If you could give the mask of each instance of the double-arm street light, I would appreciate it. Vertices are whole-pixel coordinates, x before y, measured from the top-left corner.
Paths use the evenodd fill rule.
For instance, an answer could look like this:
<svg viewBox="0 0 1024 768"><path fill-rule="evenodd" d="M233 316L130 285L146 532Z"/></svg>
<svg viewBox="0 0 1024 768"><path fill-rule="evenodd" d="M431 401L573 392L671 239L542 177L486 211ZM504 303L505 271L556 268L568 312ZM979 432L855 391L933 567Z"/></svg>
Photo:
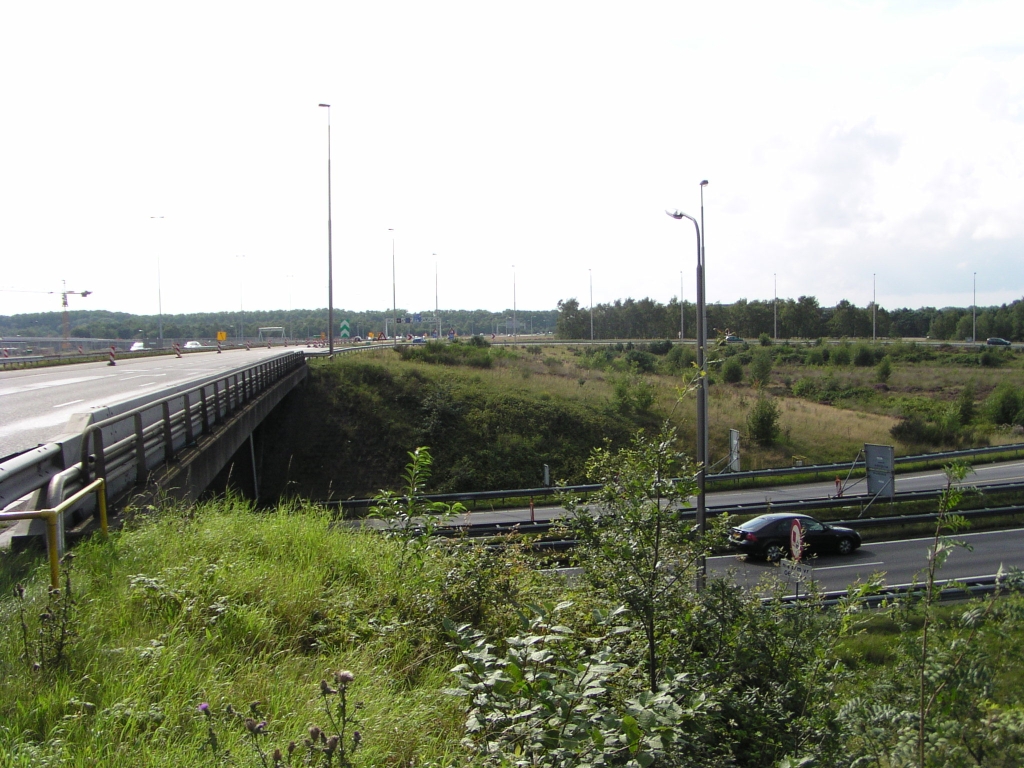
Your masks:
<svg viewBox="0 0 1024 768"><path fill-rule="evenodd" d="M694 223L697 239L697 263L696 272L697 294L697 363L700 379L697 391L697 459L698 465L697 482L698 486L696 520L698 532L702 540L706 532L706 502L705 485L708 448L707 406L708 386L706 363L706 347L707 343L705 305L704 249L702 235L703 226L693 217L679 210L670 211L666 210L666 214L675 219L688 219ZM704 587L706 573L706 559L702 556L698 564L697 584L698 590ZM703 187L709 183L704 179L701 183L701 218L703 221Z"/></svg>
<svg viewBox="0 0 1024 768"><path fill-rule="evenodd" d="M328 320L328 331L329 353L333 355L334 350L333 319L333 265L332 242L332 216L331 193L331 141L330 118L330 104L321 103L317 106L327 109L327 132L328 136L327 149L328 195L328 307L329 311Z"/></svg>

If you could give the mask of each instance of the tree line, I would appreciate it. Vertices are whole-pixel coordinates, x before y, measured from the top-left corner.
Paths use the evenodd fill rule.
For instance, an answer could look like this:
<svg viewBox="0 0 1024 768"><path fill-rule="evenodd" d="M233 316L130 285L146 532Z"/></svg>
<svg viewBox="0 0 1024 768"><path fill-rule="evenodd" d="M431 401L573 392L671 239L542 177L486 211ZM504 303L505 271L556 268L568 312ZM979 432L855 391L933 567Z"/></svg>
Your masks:
<svg viewBox="0 0 1024 768"><path fill-rule="evenodd" d="M328 330L328 311L326 307L315 309L229 312L153 315L140 315L100 310L69 311L70 336L74 338L123 339L158 339L161 324L164 339L214 339L219 331L227 332L228 338L256 338L260 328L281 327L289 338L299 339L318 338ZM335 335L339 337L342 320L348 321L351 336L366 337L369 332L394 334L397 327L398 333L428 334L440 325L443 335L452 330L459 335L511 333L516 330L521 334L554 332L557 310L507 310L499 312L480 310L441 310L438 317L433 310L416 312L404 309L396 310L401 321L396 327L393 310L357 312L335 308ZM0 336L59 337L63 336L61 311L0 316Z"/></svg>
<svg viewBox="0 0 1024 768"><path fill-rule="evenodd" d="M756 338L762 334L782 338L857 337L928 337L941 340L983 339L994 336L1016 341L1024 340L1024 301L1017 300L1008 305L972 308L949 307L938 309L933 307L888 309L873 306L859 307L844 299L833 306L821 306L814 296L802 296L796 299L752 300L743 299L731 304L711 304L706 307L708 335L731 334ZM576 297L558 301L557 337L567 339L607 339L651 339L679 338L682 330L685 338L696 338L696 304L673 299L664 305L649 298L620 300L591 307L582 306Z"/></svg>

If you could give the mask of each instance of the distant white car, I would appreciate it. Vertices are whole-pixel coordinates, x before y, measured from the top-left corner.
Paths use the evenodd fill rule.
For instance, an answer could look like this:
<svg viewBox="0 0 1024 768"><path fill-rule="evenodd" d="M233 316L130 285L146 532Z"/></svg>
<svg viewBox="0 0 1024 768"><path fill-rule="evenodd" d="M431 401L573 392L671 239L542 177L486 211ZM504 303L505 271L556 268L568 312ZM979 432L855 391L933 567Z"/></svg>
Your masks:
<svg viewBox="0 0 1024 768"><path fill-rule="evenodd" d="M200 349L204 346L200 342L196 341L189 341L184 344L184 349Z"/></svg>
<svg viewBox="0 0 1024 768"><path fill-rule="evenodd" d="M129 351L131 352L144 351L146 348L143 341L137 341L132 344Z"/></svg>

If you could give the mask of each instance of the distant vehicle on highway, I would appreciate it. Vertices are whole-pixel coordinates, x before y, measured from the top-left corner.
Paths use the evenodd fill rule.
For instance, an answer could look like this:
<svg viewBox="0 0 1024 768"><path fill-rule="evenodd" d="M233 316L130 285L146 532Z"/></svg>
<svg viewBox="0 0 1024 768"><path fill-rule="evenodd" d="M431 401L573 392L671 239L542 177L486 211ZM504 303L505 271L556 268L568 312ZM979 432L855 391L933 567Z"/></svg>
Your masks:
<svg viewBox="0 0 1024 768"><path fill-rule="evenodd" d="M415 344L422 344L426 343L424 337L420 336L417 336L412 339L412 343Z"/></svg>
<svg viewBox="0 0 1024 768"><path fill-rule="evenodd" d="M200 349L204 347L200 342L196 341L189 341L184 344L184 349Z"/></svg>
<svg viewBox="0 0 1024 768"><path fill-rule="evenodd" d="M732 548L742 553L776 562L791 555L789 547L791 527L794 520L800 520L803 537L803 547L810 553L836 552L843 555L852 554L861 544L861 536L853 529L826 524L806 515L779 513L773 513L759 516L730 530L729 543Z"/></svg>
<svg viewBox="0 0 1024 768"><path fill-rule="evenodd" d="M144 351L146 348L144 342L138 341L132 344L129 351L131 352Z"/></svg>
<svg viewBox="0 0 1024 768"><path fill-rule="evenodd" d="M725 337L725 343L743 343L743 338L735 335L729 335Z"/></svg>
<svg viewBox="0 0 1024 768"><path fill-rule="evenodd" d="M986 344L992 346L1010 346L1011 342L1002 338L998 337L992 337L987 339Z"/></svg>

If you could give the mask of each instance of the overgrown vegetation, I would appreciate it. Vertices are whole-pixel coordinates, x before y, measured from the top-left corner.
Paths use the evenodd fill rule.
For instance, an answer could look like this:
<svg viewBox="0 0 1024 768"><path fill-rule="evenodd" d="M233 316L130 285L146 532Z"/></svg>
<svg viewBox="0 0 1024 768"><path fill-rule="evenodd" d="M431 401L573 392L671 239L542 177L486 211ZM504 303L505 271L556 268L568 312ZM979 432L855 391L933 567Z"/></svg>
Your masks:
<svg viewBox="0 0 1024 768"><path fill-rule="evenodd" d="M312 364L312 378L304 391L288 400L267 422L262 459L264 497L298 495L324 499L371 496L378 488L393 487L408 452L423 443L433 446L432 492L534 487L541 484L546 463L555 479L582 483L588 452L608 439L613 447L623 447L638 429L652 433L667 419L690 446L695 435L693 401L679 395L695 374L693 347L663 342L548 347L493 345L479 335L468 341L436 343L363 352L330 362ZM1021 363L1015 352L995 352L1002 362L997 368L981 365L979 353L906 344L820 344L809 346L716 344L709 365L710 454L713 463L727 453L729 428L741 429L743 469L790 464L795 453L811 463L850 460L865 442L898 444L898 451L907 453L1017 441L1024 426L1024 389L1019 382Z"/></svg>
<svg viewBox="0 0 1024 768"><path fill-rule="evenodd" d="M194 765L497 766L896 766L1018 765L1024 757L1024 687L1014 684L1024 647L1024 610L1018 574L1008 574L1002 594L943 611L936 606L940 568L963 524L955 515L957 485L951 481L921 579L925 597L892 602L882 613L863 614L854 597L875 590L875 584L858 586L849 600L827 610L814 592L803 606L786 606L774 577L748 594L717 578L696 590L697 569L708 544L678 519L677 502L693 488L668 484L668 476L688 472L676 438L668 431L656 440L637 435L623 451L604 449L592 455L587 472L607 483L599 520L581 506L571 523L582 536L580 581L568 582L528 567L521 546L493 549L466 541L419 537L415 521L437 510L416 497L429 471L428 449L412 452L401 495L378 498L392 536L338 524L316 506L285 506L261 514L233 499L189 509L164 508L105 539L83 544L61 592L75 591L74 603L48 591L45 564L12 578L22 559L2 560L0 606L0 749L10 766L102 765L111 768ZM68 607L61 663L38 665L26 619L55 601Z"/></svg>

